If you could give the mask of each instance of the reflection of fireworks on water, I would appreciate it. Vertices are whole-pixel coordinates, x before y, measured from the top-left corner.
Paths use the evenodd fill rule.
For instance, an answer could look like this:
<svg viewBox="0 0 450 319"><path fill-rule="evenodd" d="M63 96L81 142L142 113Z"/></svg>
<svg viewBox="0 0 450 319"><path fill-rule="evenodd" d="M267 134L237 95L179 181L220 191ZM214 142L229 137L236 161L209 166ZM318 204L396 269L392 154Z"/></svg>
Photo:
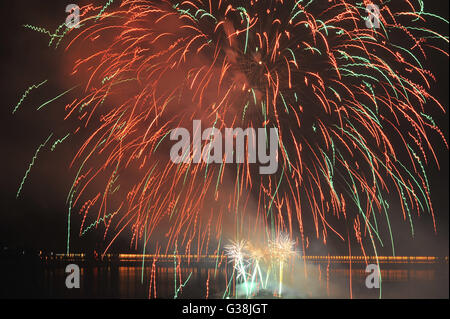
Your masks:
<svg viewBox="0 0 450 319"><path fill-rule="evenodd" d="M213 240L220 242L231 235L221 227L230 218L239 238L263 234L266 240L277 238L269 244L272 258L255 251L249 260L241 241L231 249L237 275L244 280L248 279L246 259L259 274L250 273L250 282L262 277L261 264L277 259L280 277L280 295L284 260L291 255L292 243L280 234L287 233L297 239L304 253L314 238L326 243L331 235L340 241L357 240L363 254L370 248L377 256L377 246L383 243L379 223L387 224L393 255L395 251L386 195L389 189L398 199L404 219L410 223L412 235L414 213L429 212L434 222L434 214L429 191L430 187L425 168L430 161L438 162L428 135L435 134L447 145L444 135L430 115L431 103L444 112L446 108L429 93L435 77L425 65L428 50L447 54L448 37L429 29L428 21L448 22L438 16L425 12L422 1L373 2L381 7L381 29L367 29L364 19L367 15L364 3L340 0L303 2L291 0L255 1L157 1L123 0L120 7L87 5L81 9L81 28L68 30L63 24L53 34L42 28L24 26L51 36L49 46L60 47L68 36L66 51L71 61L70 79L77 83L56 98L42 104L40 109L67 93L77 95L66 107L65 120L75 125L70 132L55 132L39 147L19 188L18 195L38 154L54 136L62 136L53 142L52 149L65 140L81 133L86 135L72 162L76 173L66 201L69 207L67 253L70 249L71 214L78 207L81 220L79 235L103 226L107 252L121 232L129 232L130 246L147 248L147 243L161 242L167 251L176 246L188 253L209 252ZM260 176L249 163L193 164L193 154L189 154L189 162L176 165L168 160L168 136L175 127L188 127L196 117L212 127L276 127L279 132L279 172L272 176ZM45 85L45 81L28 89L13 111L17 112L29 91ZM249 209L250 198L256 200L257 210ZM275 272L274 267L267 267L267 273ZM349 232L341 229L354 229L354 236Z"/></svg>

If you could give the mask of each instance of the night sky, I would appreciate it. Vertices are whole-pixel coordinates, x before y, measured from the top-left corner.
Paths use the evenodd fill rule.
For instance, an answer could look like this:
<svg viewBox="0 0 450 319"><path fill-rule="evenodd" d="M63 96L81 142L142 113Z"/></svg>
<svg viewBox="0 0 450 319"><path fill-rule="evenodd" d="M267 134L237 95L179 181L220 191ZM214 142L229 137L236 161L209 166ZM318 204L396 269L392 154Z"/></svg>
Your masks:
<svg viewBox="0 0 450 319"><path fill-rule="evenodd" d="M44 110L36 111L37 107L69 87L64 74L63 50L55 50L48 47L48 36L23 28L23 24L42 26L54 31L64 19L66 2L58 1L20 1L1 1L1 27L2 33L1 52L2 98L0 134L2 155L0 159L1 174L0 187L1 196L0 229L0 245L30 249L64 252L66 243L67 207L65 201L73 179L74 169L70 170L68 165L81 141L79 137L59 145L53 152L48 148L40 153L36 164L31 171L18 200L16 196L19 185L38 146L53 132L59 137L67 131L64 122L60 120L64 114L64 106L72 100L70 94L50 104ZM437 222L437 234L434 233L431 217L427 214L414 218L415 238L411 238L409 223L402 220L398 205L391 204L391 216L397 255L448 255L449 229L449 152L436 134L429 134L441 166L440 171L432 161L427 169ZM424 67L433 70L437 80L430 92L448 109L449 104L448 81L448 59L441 55L430 55ZM73 235L71 251L88 250L102 242L103 231L94 232L81 239ZM425 1L426 10L448 17L448 1ZM12 110L28 87L49 78L47 85L30 93L17 113L13 115ZM434 118L448 140L448 115L440 114L433 105ZM112 251L127 251L129 243L128 235L122 235ZM74 219L75 228L79 229L79 220ZM443 34L448 34L448 30L435 30ZM80 6L85 2L77 1Z"/></svg>

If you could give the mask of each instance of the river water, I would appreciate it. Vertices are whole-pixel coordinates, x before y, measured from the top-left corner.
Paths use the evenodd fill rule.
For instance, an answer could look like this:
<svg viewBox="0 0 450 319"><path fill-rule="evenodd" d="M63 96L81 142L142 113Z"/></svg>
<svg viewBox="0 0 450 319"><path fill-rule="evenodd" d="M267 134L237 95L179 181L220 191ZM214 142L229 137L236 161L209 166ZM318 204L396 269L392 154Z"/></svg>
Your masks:
<svg viewBox="0 0 450 319"><path fill-rule="evenodd" d="M226 296L232 298L244 288L231 279L232 267L178 267L176 280L174 274L176 268L167 264L153 267L150 262L143 270L141 266L80 266L80 289L68 289L65 284L66 274L64 265L33 265L28 267L11 264L2 266L0 277L0 297L5 298L172 298L222 298ZM281 297L289 298L380 298L380 289L366 287L366 278L365 265L353 264L350 271L349 264L310 264L296 269L287 267L284 271ZM381 298L449 298L449 270L448 263L438 263L434 264L389 264L381 265ZM278 293L279 285L278 277L274 275L265 289L255 293L259 286L255 285L254 292L255 298L271 298Z"/></svg>

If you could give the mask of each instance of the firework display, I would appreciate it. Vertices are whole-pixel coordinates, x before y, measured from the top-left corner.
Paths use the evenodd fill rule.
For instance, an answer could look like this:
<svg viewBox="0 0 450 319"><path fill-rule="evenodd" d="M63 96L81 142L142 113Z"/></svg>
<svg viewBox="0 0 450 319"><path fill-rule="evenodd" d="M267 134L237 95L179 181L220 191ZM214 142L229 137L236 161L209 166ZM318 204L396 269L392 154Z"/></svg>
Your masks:
<svg viewBox="0 0 450 319"><path fill-rule="evenodd" d="M293 259L307 254L314 241L326 245L332 239L345 245L357 244L362 256L378 256L380 247L388 247L395 257L394 228L391 224L392 214L400 214L414 238L414 220L422 214L430 214L436 232L436 220L430 193L428 166L440 166L436 148L448 148L446 137L433 118L437 114L445 115L448 107L432 95L436 77L427 63L430 54L448 57L448 35L436 32L429 23L449 25L446 19L426 11L425 1L359 1L337 0L201 0L179 1L112 0L80 7L78 24L69 28L64 22L54 33L34 25L24 25L27 29L48 35L49 50L64 51L66 89L37 109L70 95L71 103L57 106L66 110L61 122L68 123L70 130L61 135L45 136L17 189L17 198L24 196L28 175L40 153L72 140L80 141L68 166L73 181L67 195L67 254L71 253L71 241L90 232L102 233L104 247L100 255L105 257L119 236L127 239L134 250L192 255L225 254L233 267L224 296L231 296L234 279L243 298L251 298L261 290L269 290L277 297L283 297L283 280ZM267 139L258 144L258 158L240 157L239 150L222 152L222 137L213 133L228 129L253 129L266 137L276 136L276 173L261 174L272 148ZM187 128L195 138L193 144L177 163L171 160L172 134L177 128ZM13 113L29 112L21 108L31 90L39 90L51 80L36 79L12 109ZM380 9L374 26L367 8L372 5ZM247 153L256 141L249 135L242 149ZM431 144L430 136L440 139L440 145ZM195 122L210 130L196 129Z"/></svg>
<svg viewBox="0 0 450 319"><path fill-rule="evenodd" d="M283 275L283 269L284 265L290 258L296 255L294 248L295 243L285 235L281 234L274 240L269 242L264 249L255 247L250 243L244 241L234 242L224 247L227 254L234 266L233 275L236 273L236 278L244 284L245 297L249 297L258 292L259 289L267 289L269 279L275 272L274 270L278 269L278 284L277 295L281 297L282 293ZM264 277L262 268L265 268L265 275ZM235 277L231 276L232 280Z"/></svg>

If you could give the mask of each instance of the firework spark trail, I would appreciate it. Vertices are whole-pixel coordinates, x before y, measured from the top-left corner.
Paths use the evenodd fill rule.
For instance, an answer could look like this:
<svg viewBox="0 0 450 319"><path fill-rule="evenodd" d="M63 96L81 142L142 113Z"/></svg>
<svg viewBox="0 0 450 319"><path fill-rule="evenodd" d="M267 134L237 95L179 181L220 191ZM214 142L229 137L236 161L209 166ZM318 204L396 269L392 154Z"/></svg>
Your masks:
<svg viewBox="0 0 450 319"><path fill-rule="evenodd" d="M44 148L53 135L53 133L51 133L44 143L40 144L35 153L23 178L21 182L18 190L16 196L16 198L18 198L25 182L34 164L41 149Z"/></svg>
<svg viewBox="0 0 450 319"><path fill-rule="evenodd" d="M34 89L38 89L38 88L46 83L47 83L48 80L44 80L44 81L36 85L33 85L28 88L24 93L12 112L14 114L23 102L30 92Z"/></svg>
<svg viewBox="0 0 450 319"><path fill-rule="evenodd" d="M102 6L89 5L81 9L81 28L64 32L67 53L76 52L71 73L82 83L66 92L79 96L67 107L65 120L78 123L73 133L82 132L91 134L76 153L70 166L79 166L69 196L69 208L86 205L99 196L94 206L98 211L94 223L104 221L111 204L127 207L117 218L109 248L120 233L126 230L131 232L130 247L165 234L166 253L177 243L189 254L192 250L199 255L209 247L211 225L215 225L216 242L231 235L221 225L226 221L233 220L236 240L258 235L273 243L285 232L298 239L304 253L313 239L326 243L331 236L342 242L352 240L341 225L357 226L354 238L364 254L370 249L377 255L377 245L384 245L380 225L383 217L388 227L393 255L395 250L387 197L400 203L402 217L409 222L414 237L414 217L424 211L430 214L436 231L435 219L426 167L433 162L440 165L430 139L434 133L448 146L445 136L430 115L431 106L444 113L447 107L430 94L435 77L426 67L427 52L438 52L448 57L448 36L439 34L426 25L430 21L448 24L446 19L426 12L421 1L415 6L409 1L399 1L395 4L375 2L380 8L380 29L368 29L365 23L366 9L362 3L340 0L329 1L326 5L319 1L275 0L271 2L226 0L213 2L198 0L181 2L125 0L115 9L111 0ZM186 163L174 164L168 160L168 134L178 127L190 127L193 119L201 119L202 126L223 129L227 127L278 128L280 170L273 176L262 176L248 163L229 164L224 156L222 163L193 164L196 156L209 159L211 155L211 136L203 142L201 153L185 153ZM247 280L246 266L238 262L237 275ZM284 264L280 261L278 273L282 276ZM266 278L276 269L268 267ZM249 206L256 201L257 211ZM105 186L99 194L98 185ZM235 185L226 184L231 179Z"/></svg>
<svg viewBox="0 0 450 319"><path fill-rule="evenodd" d="M108 0L106 4L103 7L99 13L96 18L97 21L107 9L114 1L115 0Z"/></svg>
<svg viewBox="0 0 450 319"><path fill-rule="evenodd" d="M49 31L42 27L39 27L26 24L27 25L23 25L24 28L27 28L37 32L43 33L48 35L52 38L54 37L58 37L58 35L57 34L53 34Z"/></svg>
<svg viewBox="0 0 450 319"><path fill-rule="evenodd" d="M81 236L83 236L90 230L94 227L95 227L100 223L104 221L106 221L106 219L111 218L116 214L119 212L117 210L116 212L109 214L104 217L100 218L100 219L95 221L90 225L88 226L82 231ZM144 251L143 255L145 255L145 249L144 247ZM145 248L145 245L144 246Z"/></svg>
<svg viewBox="0 0 450 319"><path fill-rule="evenodd" d="M54 151L57 145L63 143L70 135L70 133L67 134L63 137L60 139L56 140L53 144L51 148L51 151Z"/></svg>
<svg viewBox="0 0 450 319"><path fill-rule="evenodd" d="M69 89L60 94L53 98L45 102L38 107L37 110L41 110L43 108L47 105L51 103L56 100L65 95L77 87L77 86L74 87Z"/></svg>

